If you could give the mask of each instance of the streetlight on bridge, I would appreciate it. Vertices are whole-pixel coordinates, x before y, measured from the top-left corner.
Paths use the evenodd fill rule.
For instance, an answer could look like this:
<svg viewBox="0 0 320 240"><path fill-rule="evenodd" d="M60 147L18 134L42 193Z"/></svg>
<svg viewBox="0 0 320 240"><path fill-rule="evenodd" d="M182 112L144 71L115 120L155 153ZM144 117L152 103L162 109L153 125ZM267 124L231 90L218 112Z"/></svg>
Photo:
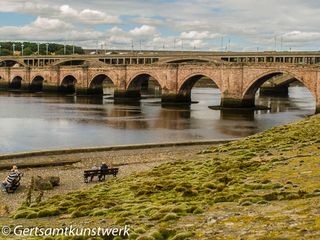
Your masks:
<svg viewBox="0 0 320 240"><path fill-rule="evenodd" d="M15 55L15 43L12 44L13 51L13 55Z"/></svg>
<svg viewBox="0 0 320 240"><path fill-rule="evenodd" d="M21 46L21 51L22 49L21 54L23 57L24 53L24 43L22 43Z"/></svg>
<svg viewBox="0 0 320 240"><path fill-rule="evenodd" d="M39 56L40 54L40 43L37 43L37 52Z"/></svg>
<svg viewBox="0 0 320 240"><path fill-rule="evenodd" d="M46 43L46 55L48 55L49 47L49 43Z"/></svg>
<svg viewBox="0 0 320 240"><path fill-rule="evenodd" d="M101 46L101 55L103 53L104 49L104 43L102 41Z"/></svg>

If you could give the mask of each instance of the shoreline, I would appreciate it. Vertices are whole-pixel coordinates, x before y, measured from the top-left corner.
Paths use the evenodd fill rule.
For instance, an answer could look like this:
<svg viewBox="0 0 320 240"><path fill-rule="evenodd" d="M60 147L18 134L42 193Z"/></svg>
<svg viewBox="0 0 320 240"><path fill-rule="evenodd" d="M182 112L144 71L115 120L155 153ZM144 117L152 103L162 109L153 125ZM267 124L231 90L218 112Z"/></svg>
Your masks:
<svg viewBox="0 0 320 240"><path fill-rule="evenodd" d="M209 140L193 141L171 142L157 143L137 144L119 145L109 146L89 147L73 148L45 150L34 151L18 152L0 154L0 160L8 160L13 158L17 159L31 157L59 155L78 153L88 153L101 152L110 151L123 150L138 149L161 148L181 146L209 145L214 144L222 144L241 139L242 138L233 138L235 139L215 140Z"/></svg>

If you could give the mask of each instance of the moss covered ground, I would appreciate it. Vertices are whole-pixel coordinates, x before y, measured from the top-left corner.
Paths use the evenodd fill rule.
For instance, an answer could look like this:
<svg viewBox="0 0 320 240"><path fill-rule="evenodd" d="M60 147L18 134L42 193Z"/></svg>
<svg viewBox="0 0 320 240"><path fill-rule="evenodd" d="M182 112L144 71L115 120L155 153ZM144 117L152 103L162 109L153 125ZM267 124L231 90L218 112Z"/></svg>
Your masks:
<svg viewBox="0 0 320 240"><path fill-rule="evenodd" d="M187 159L163 164L150 171L136 174L127 177L111 179L88 190L74 192L70 194L56 196L44 202L34 203L29 206L21 206L12 216L16 222L23 222L30 225L43 224L49 220L51 226L58 226L70 224L89 227L118 226L129 225L131 230L129 239L149 240L182 239L320 239L320 115L316 115L299 122L274 128L259 134L237 141L203 150L196 159Z"/></svg>

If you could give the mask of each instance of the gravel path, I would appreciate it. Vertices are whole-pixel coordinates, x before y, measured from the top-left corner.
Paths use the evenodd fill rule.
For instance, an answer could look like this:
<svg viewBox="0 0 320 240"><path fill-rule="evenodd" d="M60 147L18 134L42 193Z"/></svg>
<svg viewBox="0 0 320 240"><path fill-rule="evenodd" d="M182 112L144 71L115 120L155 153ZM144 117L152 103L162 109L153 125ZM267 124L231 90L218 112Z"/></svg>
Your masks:
<svg viewBox="0 0 320 240"><path fill-rule="evenodd" d="M66 160L81 160L81 162L70 165L56 167L36 168L20 169L24 174L19 189L13 194L0 193L0 202L6 204L11 211L17 208L24 200L26 198L27 188L32 176L59 176L61 180L61 185L53 190L45 192L44 199L57 194L64 194L73 191L87 189L99 183L97 182L93 182L86 185L83 181L83 171L91 168L95 163L99 166L101 162L105 162L109 165L111 164L120 168L118 178L134 173L148 170L164 162L198 158L197 153L207 147L206 145L190 146L169 147L145 149L123 150L88 153L81 153L52 156L47 156L31 157L27 159L12 159L12 161L16 163L28 161L35 162L51 160L57 161ZM0 179L3 180L8 173L8 170L0 171Z"/></svg>

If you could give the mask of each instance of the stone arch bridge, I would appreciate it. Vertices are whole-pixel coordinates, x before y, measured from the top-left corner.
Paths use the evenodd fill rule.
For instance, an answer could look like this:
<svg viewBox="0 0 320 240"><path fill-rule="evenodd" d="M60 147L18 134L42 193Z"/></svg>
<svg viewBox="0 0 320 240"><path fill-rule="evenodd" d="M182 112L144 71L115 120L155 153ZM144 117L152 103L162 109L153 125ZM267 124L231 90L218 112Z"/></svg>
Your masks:
<svg viewBox="0 0 320 240"><path fill-rule="evenodd" d="M114 85L115 90L114 97L117 99L138 99L140 96L141 81L147 77L157 81L162 90L162 102L191 102L191 90L193 86L200 78L204 76L212 79L221 91L221 106L226 107L254 107L255 94L261 85L269 79L282 74L290 75L291 76L305 85L313 95L316 102L317 111L320 111L320 68L319 64L302 64L282 62L229 62L214 60L210 61L172 62L166 62L158 61L153 63L151 58L147 65L146 58L142 64L109 64L99 61L92 62L78 61L73 65L54 64L44 65L26 65L21 62L14 60L9 65L0 65L0 85L4 88L13 88L32 89L46 91L59 91L74 92L78 94L88 93L95 94L101 94L102 83L106 79Z"/></svg>

